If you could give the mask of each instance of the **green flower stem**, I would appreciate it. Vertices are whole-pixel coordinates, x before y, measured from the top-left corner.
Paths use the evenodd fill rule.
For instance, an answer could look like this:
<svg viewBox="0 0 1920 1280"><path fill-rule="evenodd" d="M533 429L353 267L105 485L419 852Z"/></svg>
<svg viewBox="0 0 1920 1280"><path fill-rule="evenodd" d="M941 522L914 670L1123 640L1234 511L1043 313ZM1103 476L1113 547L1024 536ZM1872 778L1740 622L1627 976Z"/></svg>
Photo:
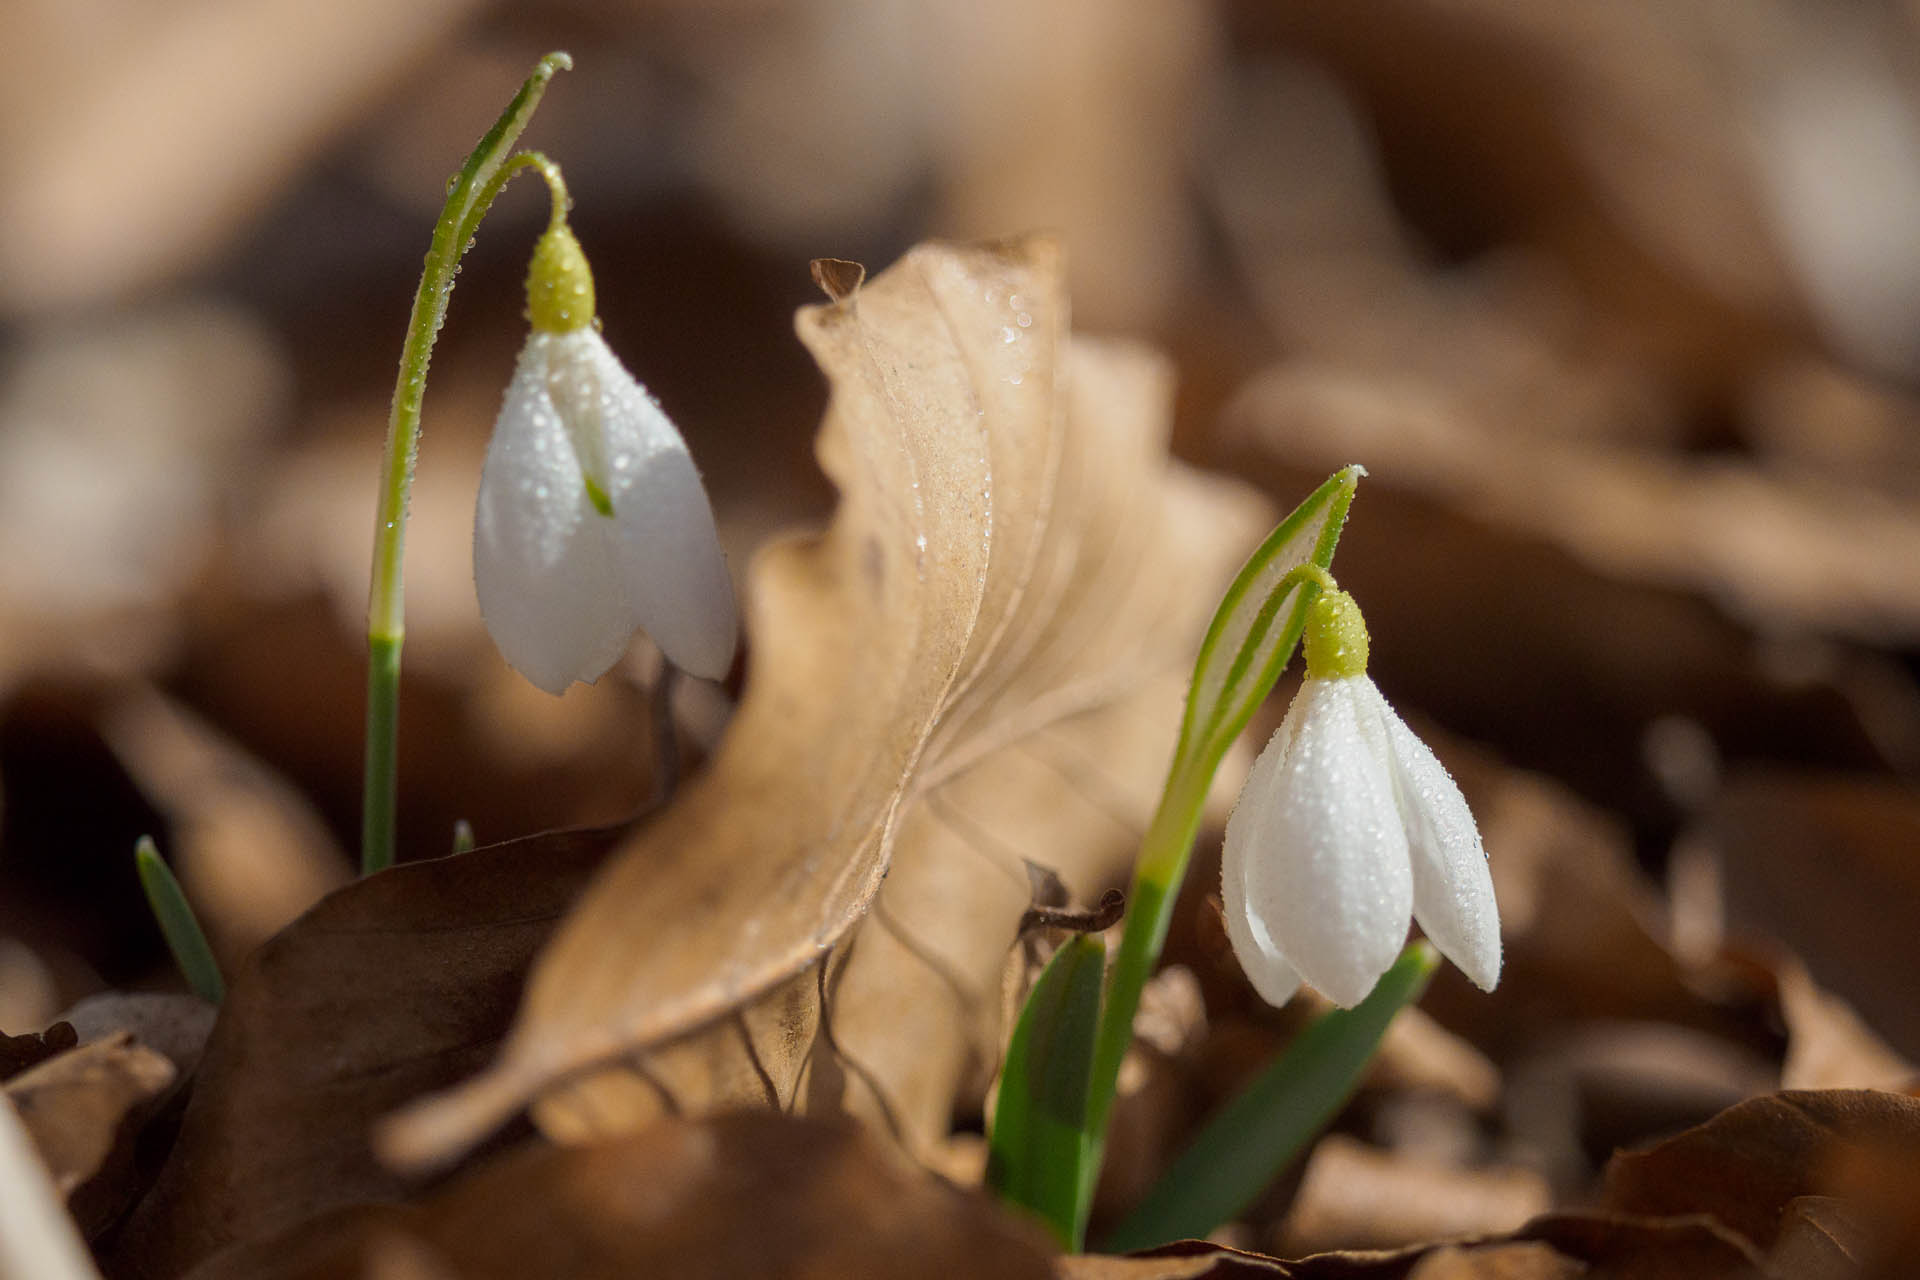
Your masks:
<svg viewBox="0 0 1920 1280"><path fill-rule="evenodd" d="M1333 476L1274 532L1229 589L1202 644L1182 732L1159 807L1145 837L1130 891L1123 935L1109 975L1093 1055L1086 1119L1090 1155L1083 1167L1072 1243L1081 1247L1102 1160L1106 1130L1142 989L1161 953L1213 777L1227 750L1275 684L1298 642L1312 598L1332 583L1328 570L1361 470L1352 467ZM1326 513L1308 559L1270 580L1266 563L1297 536L1306 514L1324 507ZM1236 644L1223 676L1213 679L1227 644ZM1258 587L1264 592L1257 610L1246 609L1246 596Z"/></svg>
<svg viewBox="0 0 1920 1280"><path fill-rule="evenodd" d="M160 856L152 836L140 836L135 847L136 869L151 909L178 967L194 992L203 999L218 1006L224 1000L224 980L205 935L176 878Z"/></svg>
<svg viewBox="0 0 1920 1280"><path fill-rule="evenodd" d="M390 414L373 552L368 623L370 651L361 870L368 874L393 864L395 844L397 705L404 618L402 564L408 499L417 456L422 400L432 348L445 317L458 264L489 205L511 173L529 165L553 167L542 158L508 158L555 72L572 66L569 55L558 51L542 58L500 118L478 144L452 182L432 238L411 313ZM564 207L565 191L561 186L555 193L556 211Z"/></svg>
<svg viewBox="0 0 1920 1280"><path fill-rule="evenodd" d="M393 864L397 784L398 693L403 633L397 630L385 634L370 630L363 810L362 874L371 874ZM399 582L396 569L393 585L396 595L394 611L397 618L400 607L397 597ZM399 556L396 537L395 560Z"/></svg>

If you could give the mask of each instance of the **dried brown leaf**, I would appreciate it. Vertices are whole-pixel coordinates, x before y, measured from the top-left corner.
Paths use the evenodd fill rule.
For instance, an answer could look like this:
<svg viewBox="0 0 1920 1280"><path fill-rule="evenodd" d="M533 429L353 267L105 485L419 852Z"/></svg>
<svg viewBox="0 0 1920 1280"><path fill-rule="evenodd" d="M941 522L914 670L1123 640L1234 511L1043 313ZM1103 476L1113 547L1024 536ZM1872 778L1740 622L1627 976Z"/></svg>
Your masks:
<svg viewBox="0 0 1920 1280"><path fill-rule="evenodd" d="M1580 1274L1593 1280L1759 1280L1765 1274L1761 1259L1748 1242L1714 1219L1703 1217L1642 1218L1621 1214L1557 1214L1537 1219L1515 1234L1515 1238L1539 1241L1586 1266Z"/></svg>
<svg viewBox="0 0 1920 1280"><path fill-rule="evenodd" d="M1915 1182L1913 1150L1897 1143L1872 1140L1844 1152L1821 1171L1824 1195L1801 1197L1791 1204L1773 1251L1777 1257L1821 1242L1798 1238L1807 1233L1827 1237L1831 1244L1862 1263L1861 1274L1874 1280L1901 1280L1911 1274L1912 1259L1920 1256L1920 1204L1911 1193Z"/></svg>
<svg viewBox="0 0 1920 1280"><path fill-rule="evenodd" d="M1782 1222L1768 1262L1777 1273L1800 1280L1852 1280L1860 1275L1860 1264L1875 1251L1855 1210L1843 1200L1829 1196L1801 1196L1790 1202L1783 1211Z"/></svg>
<svg viewBox="0 0 1920 1280"><path fill-rule="evenodd" d="M253 954L234 972L175 1145L157 1183L116 1241L119 1271L132 1276L172 1276L218 1248L281 1229L335 1206L399 1197L406 1186L376 1163L365 1138L374 1118L421 1092L451 1084L484 1064L509 1024L530 959L622 832L609 829L554 833L439 860L406 864L333 893Z"/></svg>
<svg viewBox="0 0 1920 1280"><path fill-rule="evenodd" d="M1244 489L1191 476L1164 458L1169 379L1163 363L1136 349L1067 341L1062 262L1050 241L982 247L924 246L841 302L802 311L798 329L834 388L816 451L843 500L824 535L775 545L754 564L748 603L755 648L744 700L710 771L622 852L539 962L517 1030L490 1072L410 1112L385 1131L385 1150L402 1166L446 1159L538 1095L537 1120L552 1134L577 1137L629 1128L669 1108L693 1113L738 1100L875 1115L919 1149L943 1135L954 1092L972 1059L992 1060L1000 969L1030 896L1022 856L1054 868L1083 902L1119 874L1147 819L1178 718L1184 671L1215 592L1270 516Z"/></svg>
<svg viewBox="0 0 1920 1280"><path fill-rule="evenodd" d="M91 1235L118 1218L134 1194L130 1181L134 1138L153 1111L152 1103L176 1080L176 1069L166 1057L135 1042L130 1034L120 1033L52 1057L10 1079L4 1088L40 1154L56 1190L66 1197L82 1232Z"/></svg>
<svg viewBox="0 0 1920 1280"><path fill-rule="evenodd" d="M1055 1273L1061 1280L1260 1280L1267 1277L1289 1277L1296 1274L1288 1264L1266 1256L1199 1241L1187 1241L1124 1257L1097 1255L1066 1256L1056 1260Z"/></svg>
<svg viewBox="0 0 1920 1280"><path fill-rule="evenodd" d="M963 1192L904 1163L850 1125L745 1111L699 1123L667 1121L638 1136L569 1148L527 1147L482 1167L418 1204L351 1211L310 1221L274 1239L233 1249L193 1271L191 1280L318 1280L322 1277L448 1276L469 1280L670 1276L733 1277L995 1277L1043 1279L1049 1275L1048 1248L1037 1231L1006 1216L982 1195Z"/></svg>
<svg viewBox="0 0 1920 1280"><path fill-rule="evenodd" d="M1541 1217L1509 1235L1453 1242L1423 1244L1392 1251L1336 1251L1289 1262L1199 1241L1186 1241L1125 1258L1091 1256L1061 1258L1055 1272L1064 1280L1254 1280L1264 1277L1286 1277L1292 1280L1572 1280L1761 1280L1785 1280L1763 1270L1762 1259L1743 1241L1708 1218L1642 1219L1619 1215L1563 1214Z"/></svg>
<svg viewBox="0 0 1920 1280"><path fill-rule="evenodd" d="M1606 1199L1609 1209L1638 1215L1709 1215L1762 1250L1775 1249L1788 1205L1802 1196L1826 1194L1849 1162L1869 1157L1882 1171L1882 1185L1912 1187L1920 1182L1920 1098L1858 1089L1782 1093L1747 1101L1647 1151L1617 1155L1608 1166Z"/></svg>
<svg viewBox="0 0 1920 1280"><path fill-rule="evenodd" d="M1407 1274L1407 1280L1573 1280L1590 1275L1589 1269L1578 1261L1560 1254L1549 1246L1538 1242L1516 1242L1478 1247L1442 1247L1423 1257Z"/></svg>

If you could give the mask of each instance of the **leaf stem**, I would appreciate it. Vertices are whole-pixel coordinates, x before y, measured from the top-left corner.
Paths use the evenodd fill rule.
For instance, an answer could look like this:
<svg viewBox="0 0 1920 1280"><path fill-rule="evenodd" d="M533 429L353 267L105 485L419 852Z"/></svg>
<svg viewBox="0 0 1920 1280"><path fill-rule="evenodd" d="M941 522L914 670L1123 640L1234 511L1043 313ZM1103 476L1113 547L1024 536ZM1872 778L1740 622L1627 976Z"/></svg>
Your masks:
<svg viewBox="0 0 1920 1280"><path fill-rule="evenodd" d="M395 833L398 678L404 633L403 574L404 531L412 478L417 459L422 400L432 348L445 317L458 264L489 205L512 173L533 164L549 177L557 219L564 214L565 185L554 186L559 172L541 156L507 158L555 73L572 65L569 55L559 51L542 58L509 105L453 178L429 247L410 316L391 408L375 531L368 617L370 655L362 837L362 873L382 870L394 861Z"/></svg>

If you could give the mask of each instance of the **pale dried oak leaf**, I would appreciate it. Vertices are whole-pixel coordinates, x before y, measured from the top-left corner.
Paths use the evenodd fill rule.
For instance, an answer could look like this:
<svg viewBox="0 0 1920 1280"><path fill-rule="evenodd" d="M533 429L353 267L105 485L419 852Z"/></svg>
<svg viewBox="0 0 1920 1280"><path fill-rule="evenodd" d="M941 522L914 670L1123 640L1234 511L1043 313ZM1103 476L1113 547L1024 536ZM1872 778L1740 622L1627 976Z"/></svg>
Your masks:
<svg viewBox="0 0 1920 1280"><path fill-rule="evenodd" d="M802 309L797 329L832 384L816 452L842 499L825 533L783 540L760 554L750 572L746 611L754 648L743 701L711 768L617 855L536 964L516 1027L489 1073L398 1115L378 1135L387 1158L409 1168L448 1160L526 1104L549 1135L572 1140L634 1129L664 1111L696 1112L740 1102L864 1115L922 1153L945 1132L956 1092L978 1087L998 1054L998 980L1029 897L1022 856L1052 867L1083 902L1122 876L1159 790L1195 648L1218 591L1273 517L1246 488L1186 471L1165 456L1171 377L1162 359L1135 347L1069 340L1061 253L1038 238L987 246L928 245L831 304Z"/></svg>

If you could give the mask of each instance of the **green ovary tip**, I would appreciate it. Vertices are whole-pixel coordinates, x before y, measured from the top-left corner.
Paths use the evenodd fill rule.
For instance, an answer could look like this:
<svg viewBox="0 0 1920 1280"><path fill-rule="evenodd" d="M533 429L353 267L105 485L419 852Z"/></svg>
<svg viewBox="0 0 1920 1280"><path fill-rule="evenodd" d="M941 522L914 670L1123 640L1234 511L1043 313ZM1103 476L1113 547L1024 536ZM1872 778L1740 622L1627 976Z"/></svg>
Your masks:
<svg viewBox="0 0 1920 1280"><path fill-rule="evenodd" d="M1310 608L1304 635L1305 662L1308 676L1314 678L1345 678L1365 675L1369 654L1369 638L1361 611L1351 595L1343 591L1326 591L1316 598Z"/></svg>
<svg viewBox="0 0 1920 1280"><path fill-rule="evenodd" d="M545 230L534 250L527 279L528 315L534 331L558 334L576 331L591 324L597 310L591 269L577 239L565 221L557 219Z"/></svg>
<svg viewBox="0 0 1920 1280"><path fill-rule="evenodd" d="M611 498L604 487L589 474L582 477L586 494L593 507L602 517L612 518L615 514Z"/></svg>

